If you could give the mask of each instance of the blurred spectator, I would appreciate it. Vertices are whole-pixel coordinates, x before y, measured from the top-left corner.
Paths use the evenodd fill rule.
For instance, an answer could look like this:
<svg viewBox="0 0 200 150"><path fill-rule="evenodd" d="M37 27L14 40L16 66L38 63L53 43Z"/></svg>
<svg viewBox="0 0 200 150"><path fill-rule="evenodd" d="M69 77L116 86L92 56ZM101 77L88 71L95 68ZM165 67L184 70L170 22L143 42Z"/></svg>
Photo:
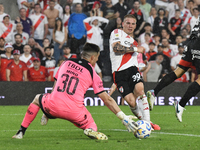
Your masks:
<svg viewBox="0 0 200 150"><path fill-rule="evenodd" d="M185 28L184 27L181 31L181 36L183 37L183 41L186 41L190 36L190 34L189 34L187 29Z"/></svg>
<svg viewBox="0 0 200 150"><path fill-rule="evenodd" d="M96 0L83 0L83 2L84 12L88 12L92 10L93 5ZM80 4L81 4L81 3L80 2ZM76 6L75 5L75 7L76 7Z"/></svg>
<svg viewBox="0 0 200 150"><path fill-rule="evenodd" d="M83 20L88 17L83 13L82 12L82 7L80 3L77 3L76 6L76 13L71 14L68 25L69 36L71 41L71 45L70 45L72 53L76 53L78 56L80 53L79 47L80 48L83 44L84 46L84 44L86 40L86 30L84 26L83 21Z"/></svg>
<svg viewBox="0 0 200 150"><path fill-rule="evenodd" d="M43 66L41 66L41 64L40 59L36 57L36 58L33 59L33 67L29 68L28 70L27 77L28 75L28 80L31 81L51 81L51 77L47 69Z"/></svg>
<svg viewBox="0 0 200 150"><path fill-rule="evenodd" d="M48 38L44 38L43 41L43 47L42 47L38 44L37 43L37 48L40 49L41 52L44 52L44 50L46 47L50 47L51 49L51 55L53 55L54 51L54 46L52 45L51 44ZM44 56L44 53L43 54Z"/></svg>
<svg viewBox="0 0 200 150"><path fill-rule="evenodd" d="M117 12L116 8L112 5L112 1L110 0L105 0L106 4L102 9L103 13L103 17L110 20L113 19L120 17L119 16L119 12Z"/></svg>
<svg viewBox="0 0 200 150"><path fill-rule="evenodd" d="M5 39L1 37L0 38L0 55L5 53L5 47L4 49L5 43Z"/></svg>
<svg viewBox="0 0 200 150"><path fill-rule="evenodd" d="M20 51L18 50L14 50L13 53L14 61L11 61L7 66L6 71L6 75L7 81L27 81L27 71L28 69L26 65L22 60L21 62L19 58L20 56Z"/></svg>
<svg viewBox="0 0 200 150"><path fill-rule="evenodd" d="M161 32L161 28L162 30L163 28L167 30L168 28L168 21L166 17L165 16L165 10L162 8L161 7L158 11L158 16L155 18L154 23L153 29L153 33L158 34L162 33Z"/></svg>
<svg viewBox="0 0 200 150"><path fill-rule="evenodd" d="M171 62L170 66L171 65L172 72L173 71L176 69L176 68L178 64L181 59L184 49L184 45L181 43L179 43L178 48L178 52L173 58L172 56Z"/></svg>
<svg viewBox="0 0 200 150"><path fill-rule="evenodd" d="M155 7L151 7L150 13L147 21L149 24L150 22L152 29L154 25L154 20L157 16L157 12Z"/></svg>
<svg viewBox="0 0 200 150"><path fill-rule="evenodd" d="M155 6L156 10L159 10L161 8L166 9L166 8L168 4L168 0L155 0Z"/></svg>
<svg viewBox="0 0 200 150"><path fill-rule="evenodd" d="M152 42L156 43L155 44L155 46L154 51L157 52L158 51L157 48L160 43L160 39L161 39L159 35L155 34L154 34L152 38Z"/></svg>
<svg viewBox="0 0 200 150"><path fill-rule="evenodd" d="M178 52L178 47L179 43L182 43L183 41L183 37L181 35L177 35L176 37L175 44L170 44L170 49L174 52L172 53L177 54Z"/></svg>
<svg viewBox="0 0 200 150"><path fill-rule="evenodd" d="M168 39L164 38L163 38L161 43L162 43L164 50L163 49L163 54L164 54L170 58L174 56L175 54L174 53L170 48L169 42Z"/></svg>
<svg viewBox="0 0 200 150"><path fill-rule="evenodd" d="M188 23L183 27L187 29L189 35L190 33L191 35L192 30L191 25Z"/></svg>
<svg viewBox="0 0 200 150"><path fill-rule="evenodd" d="M173 17L171 18L169 23L168 25L168 29L170 32L170 39L174 44L175 42L176 36L180 34L181 29L183 21L180 17L181 14L179 9L176 9L175 13L175 17Z"/></svg>
<svg viewBox="0 0 200 150"><path fill-rule="evenodd" d="M28 43L29 36L28 33L24 32L23 31L23 25L21 23L17 23L16 26L16 32L13 32L13 43L15 43L15 35L17 34L21 34L22 35L22 39L21 43L24 45Z"/></svg>
<svg viewBox="0 0 200 150"><path fill-rule="evenodd" d="M63 49L63 56L65 59L76 58L77 58L77 55L76 54L72 54L71 51L70 47L68 46L64 46Z"/></svg>
<svg viewBox="0 0 200 150"><path fill-rule="evenodd" d="M35 4L34 11L35 9L35 13L31 15L30 16L30 20L31 18L34 28L34 37L35 41L41 45L42 46L43 39L46 38L48 31L48 24L47 17L39 12L41 12L41 9L40 4Z"/></svg>
<svg viewBox="0 0 200 150"><path fill-rule="evenodd" d="M151 9L151 5L150 4L145 1L147 0L140 0L141 4L140 3L140 8L143 13L144 21L147 22L148 20Z"/></svg>
<svg viewBox="0 0 200 150"><path fill-rule="evenodd" d="M162 66L161 62L162 64L163 60L164 59L162 54L158 53L156 57L156 60L155 61L151 61L148 63L147 68L143 73L143 78L145 82L158 82L159 77L162 71Z"/></svg>
<svg viewBox="0 0 200 150"><path fill-rule="evenodd" d="M16 28L16 25L10 22L10 17L8 16L4 16L3 18L3 22L0 22L0 37L3 37L5 39L6 43L12 43L13 33Z"/></svg>
<svg viewBox="0 0 200 150"><path fill-rule="evenodd" d="M56 65L58 62L59 57L63 55L63 46L66 45L68 35L67 32L66 28L64 27L61 19L59 18L58 18L55 23L55 28L53 29L53 33L54 49L54 54L53 54L56 61Z"/></svg>
<svg viewBox="0 0 200 150"><path fill-rule="evenodd" d="M116 20L116 29L122 29L123 28L122 25L122 21L120 17L119 16Z"/></svg>
<svg viewBox="0 0 200 150"><path fill-rule="evenodd" d="M99 64L100 68L102 68L104 60L104 56L103 49L104 51L103 42L103 30L99 27L103 24L108 24L109 20L105 18L101 17L93 16L94 17L89 17L83 20L85 27L87 31L87 38L86 42L94 44L98 46L99 46L100 50L100 55L98 59L98 66Z"/></svg>
<svg viewBox="0 0 200 150"><path fill-rule="evenodd" d="M54 78L60 66L66 59L65 59L62 55L59 59L57 66L58 67L55 67L53 76Z"/></svg>
<svg viewBox="0 0 200 150"><path fill-rule="evenodd" d="M129 5L128 4L123 1L125 0L118 0L120 1L116 4L114 6L119 13L120 15L120 17L123 21L124 16L127 14L130 9Z"/></svg>
<svg viewBox="0 0 200 150"><path fill-rule="evenodd" d="M193 16L194 11L193 13L193 8L198 7L198 5L193 1L195 0L187 0L187 3L186 8L191 11L190 12Z"/></svg>
<svg viewBox="0 0 200 150"><path fill-rule="evenodd" d="M148 62L150 58L150 57L154 55L155 54L156 54L155 50L154 52L155 44L154 42L150 42L149 45L149 49L147 53L146 51L146 55L145 53L147 60Z"/></svg>
<svg viewBox="0 0 200 150"><path fill-rule="evenodd" d="M141 47L142 45L145 49L145 53L148 52L149 48L149 44L151 39L151 37L150 33L145 33L145 37L144 35L145 42L143 43L141 43Z"/></svg>
<svg viewBox="0 0 200 150"><path fill-rule="evenodd" d="M190 24L190 28L193 28L195 24L198 24L199 20L199 10L200 9L196 8L191 9L193 10L193 16L189 18L188 23Z"/></svg>
<svg viewBox="0 0 200 150"><path fill-rule="evenodd" d="M68 24L71 13L71 9L69 5L66 5L64 11L63 17L62 18L63 24L66 29L68 29Z"/></svg>
<svg viewBox="0 0 200 150"><path fill-rule="evenodd" d="M165 38L169 40L170 42L170 34L169 34L167 29L163 28L162 30L161 28L161 36L160 34L161 40L160 38L161 42L163 38Z"/></svg>
<svg viewBox="0 0 200 150"><path fill-rule="evenodd" d="M44 56L41 62L41 65L45 67L48 71L50 73L51 79L50 81L54 81L54 79L53 75L56 64L56 60L54 58L51 54L51 47L46 47L44 50L45 54L45 58Z"/></svg>
<svg viewBox="0 0 200 150"><path fill-rule="evenodd" d="M44 12L45 16L47 17L48 23L48 33L46 37L51 41L52 40L53 30L55 28L55 24L56 18L60 17L59 16L59 12L58 10L54 8L55 4L54 0L50 0L49 4L49 8L47 8Z"/></svg>
<svg viewBox="0 0 200 150"><path fill-rule="evenodd" d="M48 8L49 5L49 0L37 0L37 3L40 3L40 5L42 5L42 8L43 8L43 12ZM42 4L43 4L43 5Z"/></svg>
<svg viewBox="0 0 200 150"><path fill-rule="evenodd" d="M2 22L4 17L6 16L10 16L6 13L4 13L4 7L2 3L0 3L0 22Z"/></svg>
<svg viewBox="0 0 200 150"><path fill-rule="evenodd" d="M22 8L24 8L26 12L26 17L30 16L29 15L29 11L32 6L34 3L30 3L26 0L17 0L17 2L19 10Z"/></svg>
<svg viewBox="0 0 200 150"><path fill-rule="evenodd" d="M18 33L17 34L16 33L14 37L15 41L13 45L14 50L19 50L21 55L23 53L23 49L24 45L22 43L22 35ZM13 51L12 50L12 52L13 52Z"/></svg>
<svg viewBox="0 0 200 150"><path fill-rule="evenodd" d="M156 60L156 56L160 53L163 54L163 58L164 58L162 62L162 68L163 66L162 70L162 74L165 72L169 72L167 73L171 72L170 59L170 58L163 53L164 48L161 43L160 45L159 43L158 48L158 53L153 55L153 56L150 57L149 61Z"/></svg>
<svg viewBox="0 0 200 150"><path fill-rule="evenodd" d="M75 7L76 3L73 3L73 1L76 2L77 0L66 0L66 5L69 5L70 7L71 13L72 13L76 12ZM77 2L81 4L80 1L82 2L82 0L78 0L80 2Z"/></svg>
<svg viewBox="0 0 200 150"><path fill-rule="evenodd" d="M143 37L145 37L145 33L149 33L151 38L153 37L153 35L151 25L150 23L145 23L144 28L145 32L140 35L139 38L142 44L143 43L145 42L145 38Z"/></svg>
<svg viewBox="0 0 200 150"><path fill-rule="evenodd" d="M54 2L54 8L58 10L59 12L59 18L62 18L63 14L63 9L58 2L58 0L53 0L49 0L49 5L47 8L48 9L52 6L49 6L53 4L50 4L50 2L54 1L52 2Z"/></svg>
<svg viewBox="0 0 200 150"><path fill-rule="evenodd" d="M143 27L144 27L145 23L143 15L143 13L140 8L140 4L139 1L135 1L133 5L133 8L128 11L127 14L131 14L134 15L137 21L136 24L135 35L139 36L140 32L141 33L145 31L142 31Z"/></svg>
<svg viewBox="0 0 200 150"><path fill-rule="evenodd" d="M19 11L20 15L20 17L17 17L15 21L15 24L20 23L23 25L23 32L25 32L29 34L30 37L31 35L33 38L34 34L34 28L32 22L30 18L26 17L26 12L25 8L21 8ZM32 35L31 34L32 32Z"/></svg>
<svg viewBox="0 0 200 150"><path fill-rule="evenodd" d="M100 9L100 5L101 5L99 1L95 1L93 5L92 10L90 12L90 17L95 16L103 17L103 13Z"/></svg>
<svg viewBox="0 0 200 150"><path fill-rule="evenodd" d="M34 57L32 57L31 53L30 55L31 49L31 47L27 44L25 45L24 46L23 50L24 52L20 57L19 59L25 63L28 68L29 68L33 67L33 61Z"/></svg>
<svg viewBox="0 0 200 150"><path fill-rule="evenodd" d="M103 49L103 39L102 34L103 36L103 31L100 27L103 23L107 23L106 24L110 21L107 19L102 17L92 16L94 17L89 17L83 20L85 27L87 31L87 38L86 42L95 44L99 46L101 52Z"/></svg>
<svg viewBox="0 0 200 150"><path fill-rule="evenodd" d="M5 44L5 53L3 54L1 54L0 61L0 67L1 65L0 74L0 81L7 81L6 74L6 68L8 64L12 61L13 61L13 55L11 53L13 49L12 45L10 43L6 43L8 44Z"/></svg>
<svg viewBox="0 0 200 150"><path fill-rule="evenodd" d="M33 38L29 38L28 42L28 46L29 44L31 48L31 55L34 57L38 57L42 59L44 55L44 51L43 50L39 48L39 44L36 42L35 41Z"/></svg>
<svg viewBox="0 0 200 150"><path fill-rule="evenodd" d="M189 10L184 7L184 1L182 0L178 0L178 5L181 12L181 17L183 21L183 26L185 26L188 22L188 21L191 16L191 14Z"/></svg>
<svg viewBox="0 0 200 150"><path fill-rule="evenodd" d="M170 19L175 16L175 12L178 8L179 10L179 7L177 3L177 0L172 0L172 2L168 4L166 8L166 12L165 16L168 18L168 22L170 22Z"/></svg>

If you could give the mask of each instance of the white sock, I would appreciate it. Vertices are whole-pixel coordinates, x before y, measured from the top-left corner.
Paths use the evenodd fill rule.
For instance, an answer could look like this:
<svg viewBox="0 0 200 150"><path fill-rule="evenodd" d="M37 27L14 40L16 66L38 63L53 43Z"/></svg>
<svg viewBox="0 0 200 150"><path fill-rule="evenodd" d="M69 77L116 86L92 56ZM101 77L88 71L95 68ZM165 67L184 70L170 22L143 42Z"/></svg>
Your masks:
<svg viewBox="0 0 200 150"><path fill-rule="evenodd" d="M149 106L146 95L145 94L139 97L141 98L138 99L138 103L140 103L140 106L143 108L140 108L144 110L142 110L143 120L144 120L148 122L150 122L150 117Z"/></svg>
<svg viewBox="0 0 200 150"><path fill-rule="evenodd" d="M130 108L132 112L137 118L141 120L142 117L143 119L142 113L138 106L136 104L136 108L135 106L134 108L130 106Z"/></svg>

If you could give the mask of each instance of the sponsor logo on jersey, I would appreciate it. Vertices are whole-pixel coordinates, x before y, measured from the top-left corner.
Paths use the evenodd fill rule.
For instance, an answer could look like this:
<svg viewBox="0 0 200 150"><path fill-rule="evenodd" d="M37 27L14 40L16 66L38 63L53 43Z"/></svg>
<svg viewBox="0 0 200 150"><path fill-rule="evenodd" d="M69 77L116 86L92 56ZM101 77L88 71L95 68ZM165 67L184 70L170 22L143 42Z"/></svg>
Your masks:
<svg viewBox="0 0 200 150"><path fill-rule="evenodd" d="M22 68L22 65L19 65L19 68Z"/></svg>
<svg viewBox="0 0 200 150"><path fill-rule="evenodd" d="M40 74L43 75L43 73L44 72L40 71Z"/></svg>
<svg viewBox="0 0 200 150"><path fill-rule="evenodd" d="M115 34L115 37L119 37L119 34Z"/></svg>

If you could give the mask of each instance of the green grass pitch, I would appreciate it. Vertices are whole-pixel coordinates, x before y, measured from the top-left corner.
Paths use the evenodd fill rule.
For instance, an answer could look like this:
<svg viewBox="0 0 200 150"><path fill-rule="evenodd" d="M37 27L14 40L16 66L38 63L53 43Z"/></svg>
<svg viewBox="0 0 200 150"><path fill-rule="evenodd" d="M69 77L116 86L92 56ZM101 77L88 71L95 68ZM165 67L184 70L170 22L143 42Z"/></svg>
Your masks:
<svg viewBox="0 0 200 150"><path fill-rule="evenodd" d="M31 149L40 150L88 150L143 150L187 150L200 149L200 119L199 106L186 106L186 110L183 114L183 121L181 124L176 120L173 106L154 106L154 109L151 113L151 120L155 123L161 125L161 131L153 131L148 139L144 139L140 140L136 139L132 133L128 133L118 118L105 106L87 107L91 113L98 127L99 131L104 133L109 137L108 141L101 141L93 140L84 135L82 130L77 128L71 123L67 121L59 119L50 120L46 126L40 126L40 119L43 113L40 111L35 119L29 127L23 139L19 140L10 138L16 133L19 128L28 106L0 106L0 150L33 150ZM130 109L126 106L119 106L127 115L131 113Z"/></svg>

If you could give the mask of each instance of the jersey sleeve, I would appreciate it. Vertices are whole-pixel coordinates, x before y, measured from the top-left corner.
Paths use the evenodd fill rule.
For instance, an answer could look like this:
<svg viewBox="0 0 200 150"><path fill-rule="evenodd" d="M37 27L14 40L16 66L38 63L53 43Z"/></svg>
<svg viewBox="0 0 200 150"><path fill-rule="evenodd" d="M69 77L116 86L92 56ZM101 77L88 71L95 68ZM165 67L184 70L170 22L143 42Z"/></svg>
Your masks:
<svg viewBox="0 0 200 150"><path fill-rule="evenodd" d="M92 86L94 90L94 93L97 95L103 92L104 92L103 82L102 81L95 71L93 69L93 82Z"/></svg>
<svg viewBox="0 0 200 150"><path fill-rule="evenodd" d="M112 44L121 40L120 37L121 39L121 34L122 34L120 29L114 29L116 30L112 31L110 38L110 44Z"/></svg>

